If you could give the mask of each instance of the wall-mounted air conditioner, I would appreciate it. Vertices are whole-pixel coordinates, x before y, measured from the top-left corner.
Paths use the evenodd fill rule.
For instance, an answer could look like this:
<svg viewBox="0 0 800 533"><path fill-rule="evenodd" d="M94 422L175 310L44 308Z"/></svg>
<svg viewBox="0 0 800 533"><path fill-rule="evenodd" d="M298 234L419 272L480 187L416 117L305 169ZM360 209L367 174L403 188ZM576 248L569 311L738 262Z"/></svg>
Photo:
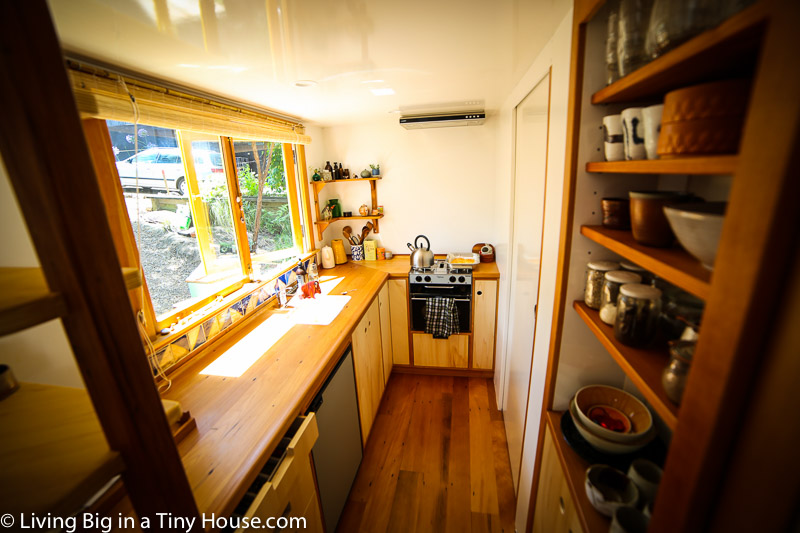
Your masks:
<svg viewBox="0 0 800 533"><path fill-rule="evenodd" d="M485 113L481 111L479 112L459 113L431 114L408 116L402 116L399 121L400 125L407 129L418 129L448 127L465 126L475 126L482 125L485 121Z"/></svg>

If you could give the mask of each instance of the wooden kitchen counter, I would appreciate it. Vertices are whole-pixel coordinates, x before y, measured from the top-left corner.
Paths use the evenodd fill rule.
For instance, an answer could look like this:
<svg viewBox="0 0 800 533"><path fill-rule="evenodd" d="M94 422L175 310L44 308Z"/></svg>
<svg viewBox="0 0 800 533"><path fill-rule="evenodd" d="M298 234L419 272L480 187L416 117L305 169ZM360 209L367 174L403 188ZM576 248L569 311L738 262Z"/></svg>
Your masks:
<svg viewBox="0 0 800 533"><path fill-rule="evenodd" d="M354 263L348 263L320 272L321 278L332 276L342 279L329 294L341 294L346 290L351 299L330 325L295 325L280 337L281 328L273 335L268 331L272 322L280 323L288 312L275 309L265 311L215 347L175 373L167 398L180 401L184 410L189 410L197 422L197 430L190 433L178 446L181 457L200 512L206 515L229 516L232 512L295 418L303 413L350 342L353 330L388 277L383 269L367 268ZM227 358L238 349L243 357L264 350L263 354L236 378L200 373L228 350ZM269 347L271 335L277 340Z"/></svg>
<svg viewBox="0 0 800 533"><path fill-rule="evenodd" d="M390 278L407 278L410 266L410 261L408 253L403 255L393 255L392 259L388 260L374 261L361 261L357 264L387 273ZM497 266L497 262L491 263L481 263L473 267L473 279L499 279L500 275ZM435 259L445 259L446 255L436 255Z"/></svg>

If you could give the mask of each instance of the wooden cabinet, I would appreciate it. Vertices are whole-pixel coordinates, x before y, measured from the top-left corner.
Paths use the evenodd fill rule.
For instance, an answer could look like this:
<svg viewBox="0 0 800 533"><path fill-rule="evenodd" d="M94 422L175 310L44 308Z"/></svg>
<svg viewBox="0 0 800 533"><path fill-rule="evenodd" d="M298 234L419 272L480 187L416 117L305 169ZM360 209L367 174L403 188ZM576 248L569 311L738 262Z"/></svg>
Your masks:
<svg viewBox="0 0 800 533"><path fill-rule="evenodd" d="M410 361L409 348L409 325L408 294L407 290L408 284L407 280L403 279L390 279L387 283L389 290L390 313L391 329L392 351L392 359L394 364L408 365Z"/></svg>
<svg viewBox="0 0 800 533"><path fill-rule="evenodd" d="M435 339L431 334L413 333L414 366L468 369L469 345L470 336L466 334L451 335L446 339Z"/></svg>
<svg viewBox="0 0 800 533"><path fill-rule="evenodd" d="M549 427L546 427L541 460L541 468L536 499L536 513L533 520L533 533L583 533L579 520L569 489L568 483L561 466L554 442L554 437Z"/></svg>
<svg viewBox="0 0 800 533"><path fill-rule="evenodd" d="M392 338L390 310L390 305L389 288L388 284L384 284L378 295L378 302L380 317L380 323L382 347L383 372L385 385L389 380L393 365Z"/></svg>
<svg viewBox="0 0 800 533"><path fill-rule="evenodd" d="M379 302L377 296L371 304L352 334L352 345L356 384L363 443L366 444L385 386L384 377Z"/></svg>
<svg viewBox="0 0 800 533"><path fill-rule="evenodd" d="M320 434L313 411L307 417L298 417L289 432L295 431L293 435L286 435L291 439L278 463L269 462L250 489L241 506L247 505L247 511L241 516L249 519L251 523L254 518L260 519L262 525L271 526L271 522L280 517L291 518L305 518L305 529L313 532L322 533L323 529L315 479L310 454L313 446ZM269 531L279 531L282 529L265 527ZM246 531L246 527L236 531ZM233 520L241 518L234 515Z"/></svg>
<svg viewBox="0 0 800 533"><path fill-rule="evenodd" d="M708 523L716 512L724 481L733 471L725 461L743 434L742 416L757 404L753 391L762 378L759 370L768 366L765 349L782 297L781 286L797 248L779 243L796 243L800 221L796 206L796 170L793 166L800 124L800 68L787 52L800 24L800 9L794 2L758 2L711 29L691 39L609 86L605 85L604 43L609 9L602 0L579 1L575 4L565 187L565 196L553 330L540 431L553 431L552 442L559 455L572 499L584 531L606 531L610 522L591 507L581 487L585 462L562 440L558 422L578 384L606 383L618 386L632 384L672 434L650 529L655 532L714 530ZM622 258L644 267L666 281L706 301L699 338L681 406L673 404L662 391L660 375L669 358L664 346L636 350L618 343L611 329L581 302L586 262L606 258ZM603 162L602 117L630 107L655 103L671 90L705 82L744 77L753 81L739 153L732 155L672 158L663 160ZM599 201L602 196L626 196L629 189L685 189L710 199L727 199L728 203L713 274L678 246L666 249L644 247L632 239L630 232L602 228ZM546 489L550 465L547 445L538 452L534 493ZM537 493L531 521L552 514L551 504ZM747 419L761 419L755 411Z"/></svg>
<svg viewBox="0 0 800 533"><path fill-rule="evenodd" d="M494 365L497 300L498 282L494 280L477 280L474 282L473 295L473 368L480 369L493 369Z"/></svg>

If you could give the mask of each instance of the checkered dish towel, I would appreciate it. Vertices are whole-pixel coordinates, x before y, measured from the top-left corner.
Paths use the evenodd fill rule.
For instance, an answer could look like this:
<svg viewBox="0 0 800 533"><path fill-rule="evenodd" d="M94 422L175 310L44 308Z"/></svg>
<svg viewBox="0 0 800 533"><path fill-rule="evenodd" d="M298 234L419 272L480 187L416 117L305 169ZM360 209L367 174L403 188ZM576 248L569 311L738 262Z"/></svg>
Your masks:
<svg viewBox="0 0 800 533"><path fill-rule="evenodd" d="M459 333L459 322L458 311L453 298L434 297L427 299L425 310L425 332L432 334L434 338L447 339L449 335Z"/></svg>

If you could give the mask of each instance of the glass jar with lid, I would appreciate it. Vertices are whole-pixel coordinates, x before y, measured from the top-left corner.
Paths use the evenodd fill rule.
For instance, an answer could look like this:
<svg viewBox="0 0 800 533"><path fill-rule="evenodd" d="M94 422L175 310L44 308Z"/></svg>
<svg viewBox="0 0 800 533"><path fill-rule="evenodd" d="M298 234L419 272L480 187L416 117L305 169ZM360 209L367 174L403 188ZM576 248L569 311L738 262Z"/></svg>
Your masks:
<svg viewBox="0 0 800 533"><path fill-rule="evenodd" d="M600 317L603 322L609 325L613 325L616 318L617 302L620 286L627 284L640 284L642 280L640 276L636 273L623 270L610 271L605 273L601 297L600 312Z"/></svg>
<svg viewBox="0 0 800 533"><path fill-rule="evenodd" d="M605 272L616 270L620 268L619 262L607 261L594 261L587 264L586 282L584 296L584 300L587 306L596 310L600 310L602 288Z"/></svg>
<svg viewBox="0 0 800 533"><path fill-rule="evenodd" d="M659 317L661 312L661 291L654 287L642 284L625 284L620 287L617 303L617 313L614 324L614 331L616 339L627 346L643 346L649 343L655 336Z"/></svg>

